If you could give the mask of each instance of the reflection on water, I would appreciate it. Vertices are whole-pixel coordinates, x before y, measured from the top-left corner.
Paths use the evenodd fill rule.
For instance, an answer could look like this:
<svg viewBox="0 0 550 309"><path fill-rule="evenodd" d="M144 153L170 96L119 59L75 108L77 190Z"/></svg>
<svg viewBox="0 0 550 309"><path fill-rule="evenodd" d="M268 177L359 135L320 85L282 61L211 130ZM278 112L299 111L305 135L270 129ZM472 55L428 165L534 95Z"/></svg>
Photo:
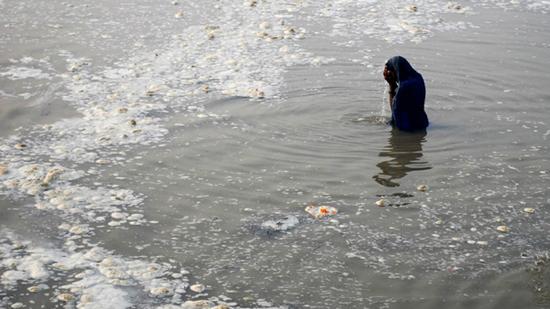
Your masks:
<svg viewBox="0 0 550 309"><path fill-rule="evenodd" d="M422 159L422 145L426 140L426 131L412 133L400 131L394 128L388 140L388 145L379 153L379 157L385 159L376 165L382 170L372 178L380 184L387 187L395 187L399 186L398 180L406 176L410 172L432 169L427 162Z"/></svg>

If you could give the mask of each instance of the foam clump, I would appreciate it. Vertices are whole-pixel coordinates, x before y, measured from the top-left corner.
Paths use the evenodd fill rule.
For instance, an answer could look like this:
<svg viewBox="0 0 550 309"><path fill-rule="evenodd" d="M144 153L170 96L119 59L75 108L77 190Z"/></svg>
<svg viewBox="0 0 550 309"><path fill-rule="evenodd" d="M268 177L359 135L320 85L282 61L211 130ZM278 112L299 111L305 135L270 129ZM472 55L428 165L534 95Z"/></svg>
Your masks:
<svg viewBox="0 0 550 309"><path fill-rule="evenodd" d="M215 306L214 305L212 302L211 302L207 300L193 300L195 301L190 300L185 302L184 302L181 307L183 309L209 309Z"/></svg>
<svg viewBox="0 0 550 309"><path fill-rule="evenodd" d="M278 220L270 220L266 221L261 224L261 228L265 230L276 231L286 231L293 228L297 225L299 224L299 219L295 216L289 215L282 219Z"/></svg>
<svg viewBox="0 0 550 309"><path fill-rule="evenodd" d="M198 283L190 286L190 290L196 293L202 293L207 288L202 284L198 284Z"/></svg>

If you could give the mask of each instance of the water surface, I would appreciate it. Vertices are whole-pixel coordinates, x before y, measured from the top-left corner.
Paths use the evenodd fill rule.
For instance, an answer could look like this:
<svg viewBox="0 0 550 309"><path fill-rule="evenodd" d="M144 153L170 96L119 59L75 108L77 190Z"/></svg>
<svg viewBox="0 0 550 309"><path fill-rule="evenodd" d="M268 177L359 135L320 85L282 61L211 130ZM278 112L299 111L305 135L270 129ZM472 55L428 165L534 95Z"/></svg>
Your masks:
<svg viewBox="0 0 550 309"><path fill-rule="evenodd" d="M239 308L539 308L548 306L547 238L550 176L548 110L548 5L545 1L437 3L423 0L417 3L343 0L332 2L305 1L269 2L265 1L180 3L144 1L130 4L101 1L74 4L1 1L0 72L0 163L8 169L0 178L0 306L8 307L20 302L28 307L129 308L172 308L198 299ZM426 132L414 134L399 132L386 125L388 115L381 64L396 53L407 57L427 81L426 109L432 123ZM338 209L337 216L316 220L303 210L307 205L328 205ZM199 294L188 289L197 282L207 289ZM273 228L263 223L276 221L284 228ZM499 225L509 227L507 234L497 231ZM418 185L427 185L427 192L417 191ZM374 204L384 198L385 208Z"/></svg>

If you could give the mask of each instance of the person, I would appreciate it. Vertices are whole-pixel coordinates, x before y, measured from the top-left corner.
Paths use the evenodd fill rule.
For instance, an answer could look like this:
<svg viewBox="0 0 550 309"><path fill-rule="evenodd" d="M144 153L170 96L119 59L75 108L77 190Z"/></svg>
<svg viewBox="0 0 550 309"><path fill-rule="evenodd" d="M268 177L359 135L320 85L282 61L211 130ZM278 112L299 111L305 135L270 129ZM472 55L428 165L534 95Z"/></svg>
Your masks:
<svg viewBox="0 0 550 309"><path fill-rule="evenodd" d="M428 118L425 112L424 107L426 90L422 75L415 71L406 59L400 56L396 56L391 58L386 62L383 75L389 86L389 102L392 113L392 117L391 124L400 130L405 131L414 131L423 130L427 128L429 124Z"/></svg>

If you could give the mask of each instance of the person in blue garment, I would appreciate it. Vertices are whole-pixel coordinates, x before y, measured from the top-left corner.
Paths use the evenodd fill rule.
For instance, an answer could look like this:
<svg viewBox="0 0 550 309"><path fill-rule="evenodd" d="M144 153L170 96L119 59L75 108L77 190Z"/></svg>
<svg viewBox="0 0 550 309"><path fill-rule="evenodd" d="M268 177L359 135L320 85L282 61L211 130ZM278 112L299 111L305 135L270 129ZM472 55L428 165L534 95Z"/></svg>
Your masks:
<svg viewBox="0 0 550 309"><path fill-rule="evenodd" d="M392 117L391 124L400 130L410 132L424 130L428 127L429 121L424 109L425 97L426 93L424 81L422 75L415 70L406 59L400 56L396 56L391 58L386 62L383 75L389 86L389 102L392 113Z"/></svg>

